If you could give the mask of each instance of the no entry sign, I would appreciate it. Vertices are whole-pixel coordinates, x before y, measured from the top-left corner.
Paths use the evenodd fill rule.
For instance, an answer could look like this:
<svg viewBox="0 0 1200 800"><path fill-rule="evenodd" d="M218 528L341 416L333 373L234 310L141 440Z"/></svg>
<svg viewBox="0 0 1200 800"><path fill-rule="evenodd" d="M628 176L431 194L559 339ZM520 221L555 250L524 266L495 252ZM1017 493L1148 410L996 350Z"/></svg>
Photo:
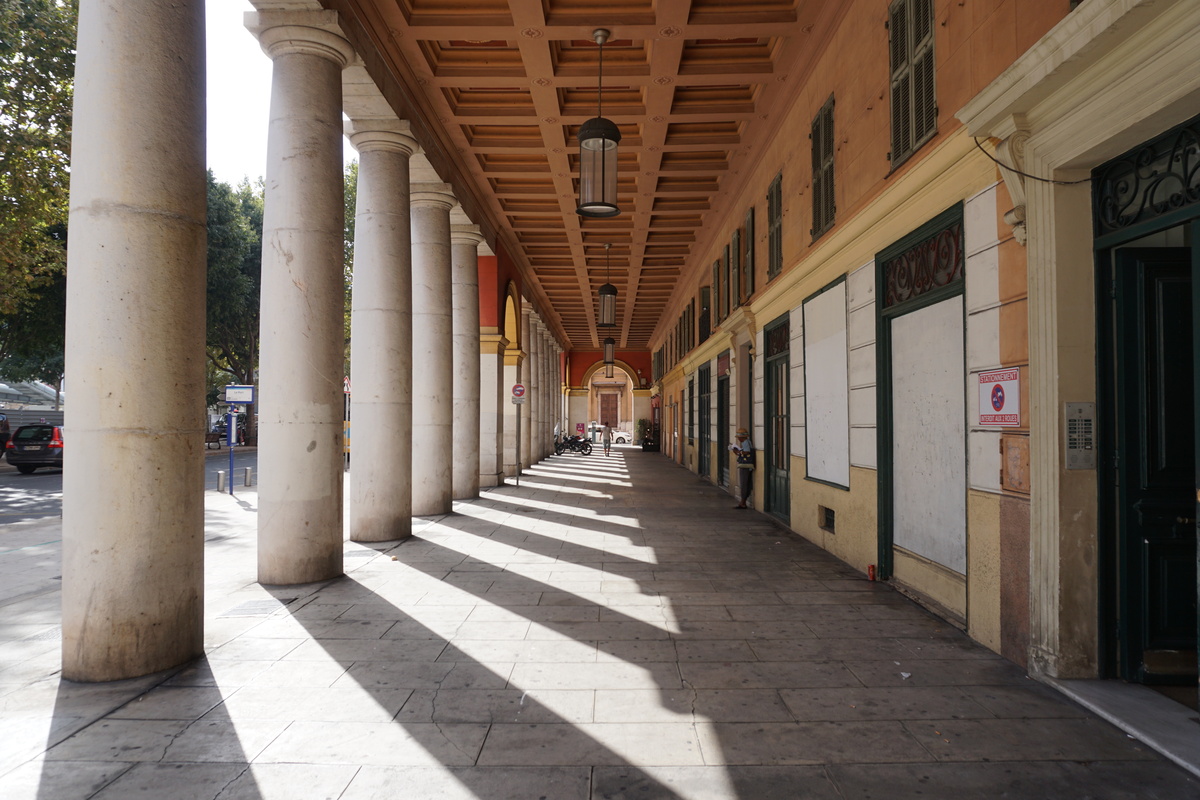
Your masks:
<svg viewBox="0 0 1200 800"><path fill-rule="evenodd" d="M1016 368L979 373L979 426L1020 426L1020 402L1019 371Z"/></svg>

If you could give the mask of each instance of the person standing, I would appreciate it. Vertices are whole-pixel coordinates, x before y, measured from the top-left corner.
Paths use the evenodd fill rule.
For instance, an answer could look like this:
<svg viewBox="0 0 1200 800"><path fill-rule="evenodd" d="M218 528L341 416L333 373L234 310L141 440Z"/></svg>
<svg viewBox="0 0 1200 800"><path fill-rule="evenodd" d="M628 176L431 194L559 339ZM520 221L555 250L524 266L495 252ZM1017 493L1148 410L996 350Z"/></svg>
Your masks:
<svg viewBox="0 0 1200 800"><path fill-rule="evenodd" d="M735 508L744 509L748 508L747 501L751 491L753 481L752 477L755 466L755 452L748 436L747 428L739 428L736 433L736 442L729 445L729 449L736 454L739 479L739 503Z"/></svg>
<svg viewBox="0 0 1200 800"><path fill-rule="evenodd" d="M612 429L608 422L605 420L601 433L601 440L606 458L610 455L610 451L612 439Z"/></svg>

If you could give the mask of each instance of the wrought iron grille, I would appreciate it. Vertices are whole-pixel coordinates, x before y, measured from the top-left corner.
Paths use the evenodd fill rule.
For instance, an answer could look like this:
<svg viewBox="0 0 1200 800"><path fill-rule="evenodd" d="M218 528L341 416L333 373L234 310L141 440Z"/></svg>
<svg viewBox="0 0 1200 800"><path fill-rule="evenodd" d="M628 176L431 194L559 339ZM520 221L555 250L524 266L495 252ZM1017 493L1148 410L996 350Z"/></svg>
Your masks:
<svg viewBox="0 0 1200 800"><path fill-rule="evenodd" d="M1098 168L1093 173L1093 195L1097 237L1154 219L1180 209L1200 203L1200 116L1184 124Z"/></svg>
<svg viewBox="0 0 1200 800"><path fill-rule="evenodd" d="M764 336L765 357L769 358L789 352L790 346L790 321L785 319L780 324L765 331Z"/></svg>
<svg viewBox="0 0 1200 800"><path fill-rule="evenodd" d="M931 291L962 280L964 269L963 229L961 220L957 220L896 256L884 262L883 271L885 285L884 308L912 300Z"/></svg>

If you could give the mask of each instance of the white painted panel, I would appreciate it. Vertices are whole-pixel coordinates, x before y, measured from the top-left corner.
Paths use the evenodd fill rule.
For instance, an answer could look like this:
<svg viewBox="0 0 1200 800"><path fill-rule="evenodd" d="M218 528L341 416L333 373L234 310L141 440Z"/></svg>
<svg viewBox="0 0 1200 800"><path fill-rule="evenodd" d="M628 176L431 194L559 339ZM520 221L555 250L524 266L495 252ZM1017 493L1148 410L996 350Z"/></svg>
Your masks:
<svg viewBox="0 0 1200 800"><path fill-rule="evenodd" d="M876 361L876 349L874 343L866 346L851 349L849 356L849 382L852 387L874 386L877 380Z"/></svg>
<svg viewBox="0 0 1200 800"><path fill-rule="evenodd" d="M872 261L850 273L847 278L848 296L848 308L855 310L869 304L873 304L875 297L875 262Z"/></svg>
<svg viewBox="0 0 1200 800"><path fill-rule="evenodd" d="M967 369L978 371L1000 367L999 358L999 341L1000 311L999 307L995 307L969 316L967 324Z"/></svg>
<svg viewBox="0 0 1200 800"><path fill-rule="evenodd" d="M1001 455L1000 450L1000 431L970 431L968 436L969 450L969 471L971 487L978 490L993 492L1000 492Z"/></svg>
<svg viewBox="0 0 1200 800"><path fill-rule="evenodd" d="M791 438L790 449L790 454L799 457L807 457L806 442L806 429L802 421L797 425L796 420L804 421L805 397L793 396L790 401Z"/></svg>
<svg viewBox="0 0 1200 800"><path fill-rule="evenodd" d="M963 214L965 249L968 256L987 248L995 246L998 242L998 222L996 192L996 184L965 201Z"/></svg>
<svg viewBox="0 0 1200 800"><path fill-rule="evenodd" d="M990 247L966 258L965 277L965 288L968 311L972 312L999 305L999 247Z"/></svg>
<svg viewBox="0 0 1200 800"><path fill-rule="evenodd" d="M848 343L851 348L859 347L874 341L876 333L875 305L872 303L849 312Z"/></svg>
<svg viewBox="0 0 1200 800"><path fill-rule="evenodd" d="M959 296L894 319L892 323L892 411L893 429L892 462L894 543L957 572L966 574L966 470L963 302Z"/></svg>
<svg viewBox="0 0 1200 800"><path fill-rule="evenodd" d="M867 387L850 390L850 427L874 427L876 422L876 393L874 387Z"/></svg>
<svg viewBox="0 0 1200 800"><path fill-rule="evenodd" d="M853 466L871 469L877 469L877 431L875 427L865 428L858 428L852 427L850 432L851 446L851 462Z"/></svg>
<svg viewBox="0 0 1200 800"><path fill-rule="evenodd" d="M849 401L846 299L846 285L843 281L804 303L805 335L804 341L806 388L807 465L809 477L845 486L849 486Z"/></svg>

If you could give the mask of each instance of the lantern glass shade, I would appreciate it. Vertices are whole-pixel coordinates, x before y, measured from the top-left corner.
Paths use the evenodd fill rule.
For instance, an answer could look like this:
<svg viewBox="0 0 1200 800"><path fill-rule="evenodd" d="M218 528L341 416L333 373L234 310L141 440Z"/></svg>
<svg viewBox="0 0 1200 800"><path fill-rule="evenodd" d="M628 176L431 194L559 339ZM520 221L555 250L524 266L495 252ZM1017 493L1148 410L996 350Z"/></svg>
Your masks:
<svg viewBox="0 0 1200 800"><path fill-rule="evenodd" d="M608 119L596 117L586 121L579 129L578 136L580 151L580 173L578 214L585 217L600 218L612 217L620 213L617 203L617 175L618 145L621 135L616 125Z"/></svg>
<svg viewBox="0 0 1200 800"><path fill-rule="evenodd" d="M604 341L603 347L604 363L610 365L615 361L615 341L612 337L608 337Z"/></svg>
<svg viewBox="0 0 1200 800"><path fill-rule="evenodd" d="M598 292L599 310L599 318L598 325L602 327L615 327L617 289L612 284L606 283L599 288Z"/></svg>
<svg viewBox="0 0 1200 800"><path fill-rule="evenodd" d="M605 365L605 378L614 378L614 365L610 363Z"/></svg>

